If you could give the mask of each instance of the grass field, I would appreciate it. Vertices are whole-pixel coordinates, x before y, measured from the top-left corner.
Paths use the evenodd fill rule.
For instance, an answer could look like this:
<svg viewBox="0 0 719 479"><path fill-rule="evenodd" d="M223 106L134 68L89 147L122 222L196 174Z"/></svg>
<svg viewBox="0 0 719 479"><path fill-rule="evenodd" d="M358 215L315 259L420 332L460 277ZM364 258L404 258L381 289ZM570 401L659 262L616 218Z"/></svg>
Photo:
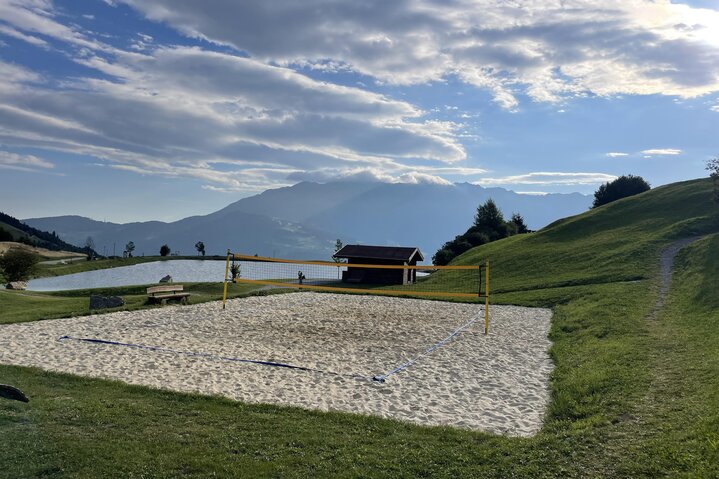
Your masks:
<svg viewBox="0 0 719 479"><path fill-rule="evenodd" d="M220 477L245 476L422 477L717 477L719 473L719 261L719 208L710 202L709 180L673 184L556 223L538 233L514 237L471 250L457 259L456 264L475 264L489 257L493 264L494 302L554 308L551 355L556 365L551 380L552 398L543 430L533 438L521 439L443 428L429 428L362 416L237 403L225 399L172 393L9 366L0 366L1 381L19 386L33 399L29 404L0 402L0 434L9 440L0 451L0 476L11 477ZM666 306L655 319L649 319L659 291L658 253L675 239L703 234L707 236L680 252ZM30 320L31 300L14 296L14 310L2 314L3 322ZM54 305L32 319L53 315ZM57 310L67 305L58 299Z"/></svg>

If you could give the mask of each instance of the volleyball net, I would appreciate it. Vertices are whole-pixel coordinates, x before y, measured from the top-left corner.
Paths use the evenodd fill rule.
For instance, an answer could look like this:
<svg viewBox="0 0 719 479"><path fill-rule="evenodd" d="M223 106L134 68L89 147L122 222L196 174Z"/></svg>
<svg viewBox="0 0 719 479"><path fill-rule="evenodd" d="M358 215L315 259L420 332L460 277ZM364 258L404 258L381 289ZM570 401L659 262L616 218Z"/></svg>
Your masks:
<svg viewBox="0 0 719 479"><path fill-rule="evenodd" d="M484 302L485 335L488 331L490 290L489 285L490 265L489 261L476 265L439 266L430 265L362 264L340 262L295 260L252 256L228 251L225 271L223 301L223 310L227 299L228 284L233 283L253 284L258 286L329 292L413 297L420 298Z"/></svg>

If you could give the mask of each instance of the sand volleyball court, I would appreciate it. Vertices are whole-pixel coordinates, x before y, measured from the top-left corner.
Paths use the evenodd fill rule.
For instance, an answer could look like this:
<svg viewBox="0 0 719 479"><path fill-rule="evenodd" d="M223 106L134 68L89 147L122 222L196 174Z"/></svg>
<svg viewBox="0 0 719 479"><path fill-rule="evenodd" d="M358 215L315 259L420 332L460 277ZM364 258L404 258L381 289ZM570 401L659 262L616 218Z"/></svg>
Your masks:
<svg viewBox="0 0 719 479"><path fill-rule="evenodd" d="M383 375L420 354L484 311L477 305L377 296L323 294L302 292L229 300L225 311L218 302L0 326L0 362L175 390L225 396L236 400L374 415L428 425L447 425L525 437L539 431L549 398L548 379L552 366L548 353L551 310L510 306L492 306L490 335L484 336L482 319L463 330L440 347L380 383L371 377ZM85 338L143 346L137 347L82 341L58 337ZM303 370L238 361L252 360L298 366Z"/></svg>

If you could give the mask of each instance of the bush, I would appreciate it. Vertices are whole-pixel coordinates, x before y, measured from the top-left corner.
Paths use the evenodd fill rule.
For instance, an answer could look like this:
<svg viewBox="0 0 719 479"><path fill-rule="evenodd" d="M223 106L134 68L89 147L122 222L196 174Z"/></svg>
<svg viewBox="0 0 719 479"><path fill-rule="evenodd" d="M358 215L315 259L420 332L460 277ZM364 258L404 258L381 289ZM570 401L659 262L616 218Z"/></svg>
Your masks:
<svg viewBox="0 0 719 479"><path fill-rule="evenodd" d="M508 226L514 230L512 234L521 234L528 233L529 230L524 221L523 217L518 213L514 213L511 218L512 219L508 222Z"/></svg>
<svg viewBox="0 0 719 479"><path fill-rule="evenodd" d="M706 170L710 172L710 177L713 182L713 201L719 204L719 156L714 158L707 161L706 166Z"/></svg>
<svg viewBox="0 0 719 479"><path fill-rule="evenodd" d="M473 246L479 246L490 242L490 238L486 234L479 232L473 231L475 232L469 232L464 235L464 239L468 242Z"/></svg>
<svg viewBox="0 0 719 479"><path fill-rule="evenodd" d="M2 228L0 228L0 241L13 241L13 235L9 232Z"/></svg>
<svg viewBox="0 0 719 479"><path fill-rule="evenodd" d="M443 266L447 265L455 256L453 252L448 249L442 248L436 252L432 259L434 265Z"/></svg>
<svg viewBox="0 0 719 479"><path fill-rule="evenodd" d="M164 257L169 255L171 251L169 246L166 244L164 244L160 249L160 255Z"/></svg>
<svg viewBox="0 0 719 479"><path fill-rule="evenodd" d="M640 176L629 175L622 176L611 182L601 185L594 195L594 200L592 208L595 208L622 198L633 196L646 191L650 190L650 185Z"/></svg>
<svg viewBox="0 0 719 479"><path fill-rule="evenodd" d="M21 281L27 280L33 273L40 257L36 254L19 248L14 248L7 251L0 259L0 269L1 267L5 278L8 282Z"/></svg>

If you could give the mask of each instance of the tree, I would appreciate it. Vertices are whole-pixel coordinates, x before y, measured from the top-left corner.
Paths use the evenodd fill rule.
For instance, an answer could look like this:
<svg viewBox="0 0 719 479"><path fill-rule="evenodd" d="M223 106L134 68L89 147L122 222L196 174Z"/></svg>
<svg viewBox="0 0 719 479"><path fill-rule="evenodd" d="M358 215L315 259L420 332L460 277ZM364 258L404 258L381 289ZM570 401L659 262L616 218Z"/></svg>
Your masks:
<svg viewBox="0 0 719 479"><path fill-rule="evenodd" d="M499 239L507 235L504 217L494 201L490 197L484 204L479 206L475 215L474 224L477 231L484 233L489 236L492 240Z"/></svg>
<svg viewBox="0 0 719 479"><path fill-rule="evenodd" d="M202 241L198 241L195 245L196 250L198 251L198 255L205 256L205 246L203 242Z"/></svg>
<svg viewBox="0 0 719 479"><path fill-rule="evenodd" d="M126 244L125 250L127 253L128 258L133 256L133 252L135 249L135 245L133 241L131 241Z"/></svg>
<svg viewBox="0 0 719 479"><path fill-rule="evenodd" d="M523 217L518 213L514 213L511 218L509 223L514 226L516 234L521 234L528 233L529 230L524 221Z"/></svg>
<svg viewBox="0 0 719 479"><path fill-rule="evenodd" d="M719 204L719 156L715 157L715 158L708 160L706 166L706 170L710 172L710 178L712 179L714 188L713 189L713 201Z"/></svg>
<svg viewBox="0 0 719 479"><path fill-rule="evenodd" d="M160 255L164 257L169 255L171 251L169 246L166 244L164 244L160 249Z"/></svg>
<svg viewBox="0 0 719 479"><path fill-rule="evenodd" d="M0 241L13 241L13 235L9 232L2 228L0 228Z"/></svg>
<svg viewBox="0 0 719 479"><path fill-rule="evenodd" d="M441 266L447 265L454 257L454 253L450 250L445 248L440 248L435 254L432 259L434 265Z"/></svg>
<svg viewBox="0 0 719 479"><path fill-rule="evenodd" d="M88 261L92 259L94 255L95 245L93 238L90 236L88 236L85 241L84 248L85 253L86 251Z"/></svg>
<svg viewBox="0 0 719 479"><path fill-rule="evenodd" d="M342 241L338 238L336 241L334 251L335 254L342 249L344 245L343 245ZM333 260L337 263L338 263L342 262L342 260L333 256Z"/></svg>
<svg viewBox="0 0 719 479"><path fill-rule="evenodd" d="M633 196L651 189L650 185L641 176L628 175L624 175L611 182L601 185L594 195L594 200L592 208L595 208L623 198Z"/></svg>
<svg viewBox="0 0 719 479"><path fill-rule="evenodd" d="M517 213L513 214L511 222L505 222L503 215L493 200L489 199L483 204L478 206L473 225L463 234L444 244L435 254L432 259L434 265L445 265L452 261L455 257L474 247L479 246L520 232L529 232L522 217Z"/></svg>
<svg viewBox="0 0 719 479"><path fill-rule="evenodd" d="M39 259L37 254L18 248L12 248L6 252L0 259L0 269L1 267L5 278L8 282L23 281L29 278L34 271Z"/></svg>

